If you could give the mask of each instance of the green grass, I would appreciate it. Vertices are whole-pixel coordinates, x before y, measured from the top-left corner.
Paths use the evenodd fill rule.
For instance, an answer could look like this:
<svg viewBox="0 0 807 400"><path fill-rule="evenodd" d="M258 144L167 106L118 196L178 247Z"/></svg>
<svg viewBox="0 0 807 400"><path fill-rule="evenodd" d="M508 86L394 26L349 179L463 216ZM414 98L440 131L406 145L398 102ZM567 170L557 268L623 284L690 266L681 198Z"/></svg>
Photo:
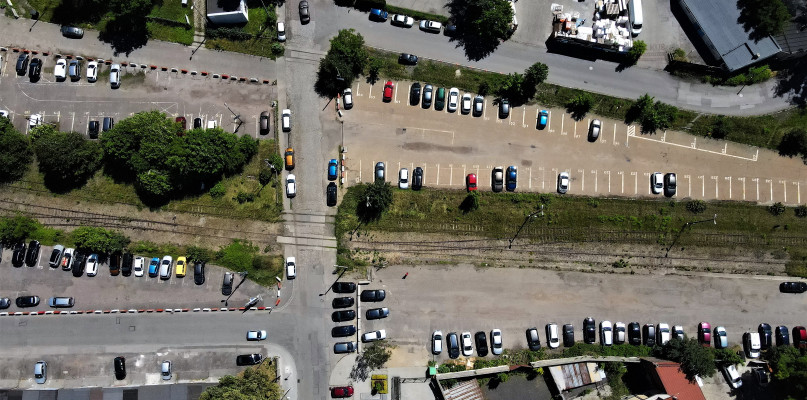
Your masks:
<svg viewBox="0 0 807 400"><path fill-rule="evenodd" d="M153 39L179 43L187 45L192 45L194 37L194 32L193 28L188 29L176 26L169 26L158 22L150 21L147 25L149 33L149 37Z"/></svg>
<svg viewBox="0 0 807 400"><path fill-rule="evenodd" d="M183 23L186 23L185 16L187 14L193 26L193 12L192 8L193 2L189 0L187 6L182 6L181 1L179 0L163 0L161 4L156 4L149 15L149 16L167 19Z"/></svg>
<svg viewBox="0 0 807 400"><path fill-rule="evenodd" d="M274 8L268 7L269 13L267 14L265 9L259 3L255 4L250 3L248 11L249 21L242 29L246 32L259 37L246 40L214 39L208 39L205 43L205 47L215 49L250 54L274 59L278 56L272 52L272 45L276 43L277 33L277 28L276 24L277 20L276 12Z"/></svg>

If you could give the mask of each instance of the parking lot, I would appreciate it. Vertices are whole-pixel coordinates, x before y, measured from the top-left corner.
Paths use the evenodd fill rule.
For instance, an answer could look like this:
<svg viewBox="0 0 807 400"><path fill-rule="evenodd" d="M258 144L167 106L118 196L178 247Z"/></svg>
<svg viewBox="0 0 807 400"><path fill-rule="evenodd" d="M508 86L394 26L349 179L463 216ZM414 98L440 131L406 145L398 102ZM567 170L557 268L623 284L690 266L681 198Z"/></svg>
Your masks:
<svg viewBox="0 0 807 400"><path fill-rule="evenodd" d="M194 283L193 264L189 265L185 277L178 278L175 273L176 260L178 255L174 255L174 269L169 279L163 280L158 277L149 277L148 268L142 277L118 275L110 275L108 260L102 256L97 276L91 277L84 274L75 278L71 271L66 271L61 268L51 268L48 264L53 246L42 246L35 267L24 266L16 268L11 265L13 249L4 248L0 265L0 297L8 297L12 304L5 312L56 310L48 306L48 298L53 297L75 297L75 306L61 310L116 310L170 308L206 308L223 307L222 282L225 269L211 265L205 266L205 281L201 286ZM260 306L274 306L276 297L275 288L264 288L248 280L233 292L228 307L243 307L251 297L262 294L263 300ZM33 295L41 297L38 307L20 308L14 304L16 296ZM242 280L236 273L233 288ZM150 259L146 257L146 269Z"/></svg>
<svg viewBox="0 0 807 400"><path fill-rule="evenodd" d="M514 108L507 119L500 119L491 98L486 98L482 115L477 117L459 112L438 111L408 104L411 82L396 82L392 102L382 102L383 80L374 85L359 82L352 87L355 106L344 114L344 145L349 151L345 160L346 180L349 184L372 181L375 162L385 161L387 180L396 183L399 168L424 168L424 186L463 189L466 175L474 172L479 178L479 190L489 190L489 173L495 166L518 166L518 191L555 192L558 172L569 172L571 179L569 194L584 195L637 197L653 196L650 189L650 174L673 172L679 177L676 198L738 200L765 203L780 202L791 205L803 203L801 185L804 181L804 165L797 159L784 158L771 151L724 141L709 140L678 132L659 132L655 134L640 134L638 126L602 118L602 130L596 142L588 142L588 127L593 115L576 122L564 109L548 109L549 116L546 128L538 129L536 118L542 106L527 106Z"/></svg>
<svg viewBox="0 0 807 400"><path fill-rule="evenodd" d="M44 63L39 81L31 83L27 71L25 76L17 76L15 69L18 53L7 51L2 53L4 59L0 76L0 109L9 111L11 122L22 132L28 132L30 116L34 114L42 115L43 123L54 124L62 131L75 131L87 134L90 120L100 121L105 117L111 117L118 121L140 111L159 110L172 118L185 117L188 129L192 128L194 119L201 118L205 127L211 121L226 131L260 138L258 118L261 112L270 110L273 101L277 99L276 86L260 83L241 82L238 77L204 76L198 71L165 71L138 64L127 64L121 68L121 87L112 90L109 79L109 64L99 62L98 82L90 83L86 78L87 60L81 61L81 79L74 82L69 78L60 82L54 78L54 66L58 57L37 55ZM274 113L270 111L271 125L274 126Z"/></svg>

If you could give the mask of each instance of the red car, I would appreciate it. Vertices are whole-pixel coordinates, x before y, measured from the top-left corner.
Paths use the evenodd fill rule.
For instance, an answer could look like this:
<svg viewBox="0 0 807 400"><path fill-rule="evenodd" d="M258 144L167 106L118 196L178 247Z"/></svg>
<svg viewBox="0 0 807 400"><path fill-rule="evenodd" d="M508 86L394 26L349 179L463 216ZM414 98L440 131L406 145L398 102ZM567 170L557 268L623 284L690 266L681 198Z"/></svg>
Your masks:
<svg viewBox="0 0 807 400"><path fill-rule="evenodd" d="M798 326L793 328L792 333L792 342L794 347L797 348L807 349L807 329L802 326Z"/></svg>
<svg viewBox="0 0 807 400"><path fill-rule="evenodd" d="M698 323L698 341L704 346L708 347L711 343L711 327L709 323L705 322Z"/></svg>
<svg viewBox="0 0 807 400"><path fill-rule="evenodd" d="M474 174L468 174L466 178L466 187L468 192L475 191L477 190L477 176Z"/></svg>
<svg viewBox="0 0 807 400"><path fill-rule="evenodd" d="M383 101L386 102L390 102L392 99L394 87L394 85L391 81L387 81L384 86L383 95Z"/></svg>
<svg viewBox="0 0 807 400"><path fill-rule="evenodd" d="M332 398L345 398L353 396L354 392L354 390L352 386L346 386L342 387L337 387L331 388L331 394Z"/></svg>

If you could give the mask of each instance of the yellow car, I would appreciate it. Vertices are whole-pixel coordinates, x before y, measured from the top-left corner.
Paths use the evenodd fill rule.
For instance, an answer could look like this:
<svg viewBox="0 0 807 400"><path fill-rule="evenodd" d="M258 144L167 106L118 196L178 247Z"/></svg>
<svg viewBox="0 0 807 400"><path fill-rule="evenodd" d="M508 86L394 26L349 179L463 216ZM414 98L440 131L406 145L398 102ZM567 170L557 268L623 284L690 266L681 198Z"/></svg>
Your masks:
<svg viewBox="0 0 807 400"><path fill-rule="evenodd" d="M176 264L176 276L179 277L184 277L186 274L186 257L183 256L178 258Z"/></svg>

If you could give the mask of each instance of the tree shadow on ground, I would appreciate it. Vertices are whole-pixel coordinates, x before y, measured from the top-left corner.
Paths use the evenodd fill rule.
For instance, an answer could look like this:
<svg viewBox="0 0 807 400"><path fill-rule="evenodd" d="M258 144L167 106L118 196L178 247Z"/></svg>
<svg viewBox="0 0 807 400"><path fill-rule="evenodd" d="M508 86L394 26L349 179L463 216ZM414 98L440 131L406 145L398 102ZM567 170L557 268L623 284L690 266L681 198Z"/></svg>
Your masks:
<svg viewBox="0 0 807 400"><path fill-rule="evenodd" d="M107 13L108 9L93 2L87 1L82 2L62 1L53 11L53 15L51 19L52 23L63 25L75 25L88 23L95 24L99 22L103 17Z"/></svg>
<svg viewBox="0 0 807 400"><path fill-rule="evenodd" d="M125 20L119 19L115 19L107 23L104 30L99 33L98 39L112 46L115 57L122 53L128 56L133 51L146 45L148 41L148 31L145 19L131 19Z"/></svg>
<svg viewBox="0 0 807 400"><path fill-rule="evenodd" d="M786 69L779 72L777 76L777 81L774 93L778 96L791 96L790 103L796 105L803 109L807 108L807 58L801 58L789 64Z"/></svg>
<svg viewBox="0 0 807 400"><path fill-rule="evenodd" d="M366 381L369 376L369 365L366 359L361 356L357 358L356 362L353 366L349 375L350 378L355 381Z"/></svg>

